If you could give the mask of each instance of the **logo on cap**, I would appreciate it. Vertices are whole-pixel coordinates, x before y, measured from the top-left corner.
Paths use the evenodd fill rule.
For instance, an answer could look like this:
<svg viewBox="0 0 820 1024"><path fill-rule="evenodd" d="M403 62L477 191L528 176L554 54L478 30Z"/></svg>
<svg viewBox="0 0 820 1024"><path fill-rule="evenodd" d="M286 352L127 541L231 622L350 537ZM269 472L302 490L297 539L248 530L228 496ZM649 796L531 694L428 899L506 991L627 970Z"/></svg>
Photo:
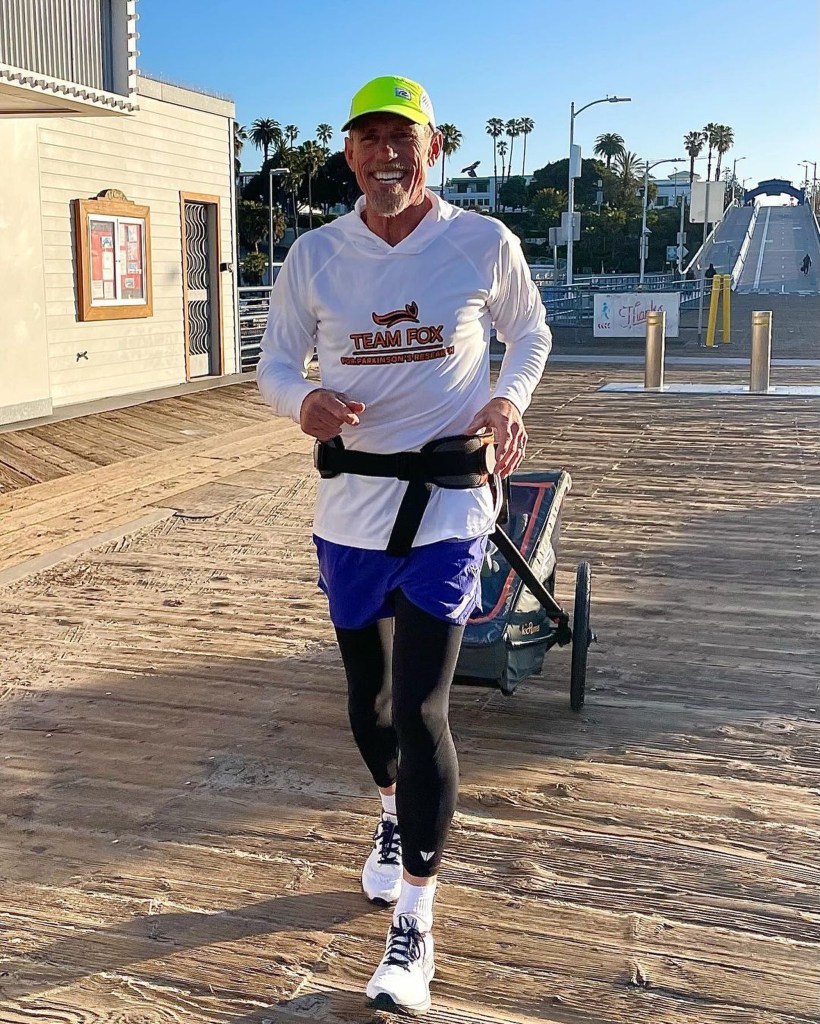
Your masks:
<svg viewBox="0 0 820 1024"><path fill-rule="evenodd" d="M400 87L396 87L394 91L396 96L408 100L412 100L412 95L409 90Z"/></svg>

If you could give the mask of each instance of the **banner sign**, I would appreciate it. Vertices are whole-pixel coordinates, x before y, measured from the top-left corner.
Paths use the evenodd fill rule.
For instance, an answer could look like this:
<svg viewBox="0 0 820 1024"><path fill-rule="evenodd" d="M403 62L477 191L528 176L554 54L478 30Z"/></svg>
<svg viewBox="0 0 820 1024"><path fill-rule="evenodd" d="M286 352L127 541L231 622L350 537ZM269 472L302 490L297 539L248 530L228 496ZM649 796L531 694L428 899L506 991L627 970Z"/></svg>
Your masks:
<svg viewBox="0 0 820 1024"><path fill-rule="evenodd" d="M645 325L647 312L655 310L664 310L666 314L666 337L679 337L680 292L616 292L616 293L594 293L594 337L645 337L646 329Z"/></svg>

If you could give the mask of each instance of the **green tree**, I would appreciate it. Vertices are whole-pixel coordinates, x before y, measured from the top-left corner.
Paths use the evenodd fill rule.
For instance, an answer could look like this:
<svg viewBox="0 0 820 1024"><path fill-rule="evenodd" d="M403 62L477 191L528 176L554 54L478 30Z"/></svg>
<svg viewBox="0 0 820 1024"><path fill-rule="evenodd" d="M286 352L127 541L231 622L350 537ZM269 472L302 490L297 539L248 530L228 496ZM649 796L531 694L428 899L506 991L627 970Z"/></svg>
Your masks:
<svg viewBox="0 0 820 1024"><path fill-rule="evenodd" d="M523 138L522 176L526 176L525 165L526 167L526 159L527 137L534 130L535 124L533 119L529 117L524 117L520 119L520 131Z"/></svg>
<svg viewBox="0 0 820 1024"><path fill-rule="evenodd" d="M360 194L360 190L354 174L349 167L343 151L338 151L328 156L324 164L319 169L313 188L314 199L321 205L326 213L329 207L339 204L352 207Z"/></svg>
<svg viewBox="0 0 820 1024"><path fill-rule="evenodd" d="M503 206L512 210L521 209L527 204L528 198L528 190L523 176L513 176L508 178L500 190L500 201Z"/></svg>
<svg viewBox="0 0 820 1024"><path fill-rule="evenodd" d="M261 118L254 121L248 134L249 138L257 148L263 150L263 164L268 162L270 148L281 142L282 136L281 127L275 119Z"/></svg>
<svg viewBox="0 0 820 1024"><path fill-rule="evenodd" d="M557 188L548 187L539 189L531 195L529 202L531 212L543 221L542 228L546 234L547 228L560 224L562 214L567 208L567 193Z"/></svg>
<svg viewBox="0 0 820 1024"><path fill-rule="evenodd" d="M441 159L441 194L443 199L445 180L445 168L446 160L457 152L461 145L462 141L462 134L456 126L450 123L443 123L438 126L443 138L442 154Z"/></svg>
<svg viewBox="0 0 820 1024"><path fill-rule="evenodd" d="M490 118L487 122L485 130L490 135L493 140L493 152L494 194L495 198L494 203L494 210L498 210L498 184L497 161L497 141L504 132L504 122L499 118Z"/></svg>
<svg viewBox="0 0 820 1024"><path fill-rule="evenodd" d="M268 237L269 230L269 210L263 203L250 200L240 200L237 205L237 225L240 245L247 249L253 248L254 252L259 252L259 243Z"/></svg>
<svg viewBox="0 0 820 1024"><path fill-rule="evenodd" d="M625 146L623 137L616 133L603 133L597 137L593 150L596 155L606 159L606 166L607 170L611 169L612 159L621 156L625 151Z"/></svg>
<svg viewBox="0 0 820 1024"><path fill-rule="evenodd" d="M608 196L614 196L616 189L616 175L606 170L605 165L600 161L592 159L583 161L581 178L576 179L575 194L576 209L592 208L596 203L598 178L604 182L604 188ZM531 195L545 188L550 188L566 193L569 165L568 158L550 163L534 171L532 181L528 187Z"/></svg>
<svg viewBox="0 0 820 1024"><path fill-rule="evenodd" d="M717 125L718 129L715 139L715 148L717 155L717 160L715 178L715 182L720 179L721 162L723 157L734 144L734 133L731 127L724 125Z"/></svg>
<svg viewBox="0 0 820 1024"><path fill-rule="evenodd" d="M702 131L690 131L684 137L684 146L690 159L690 189L694 181L694 166L695 160L701 153L706 141L706 134Z"/></svg>
<svg viewBox="0 0 820 1024"><path fill-rule="evenodd" d="M265 254L257 252L251 252L244 257L240 263L241 274L244 282L249 286L261 285L265 273L268 267L268 259Z"/></svg>
<svg viewBox="0 0 820 1024"><path fill-rule="evenodd" d="M283 130L283 134L290 148L294 148L296 140L299 134L299 128L293 124L287 124Z"/></svg>

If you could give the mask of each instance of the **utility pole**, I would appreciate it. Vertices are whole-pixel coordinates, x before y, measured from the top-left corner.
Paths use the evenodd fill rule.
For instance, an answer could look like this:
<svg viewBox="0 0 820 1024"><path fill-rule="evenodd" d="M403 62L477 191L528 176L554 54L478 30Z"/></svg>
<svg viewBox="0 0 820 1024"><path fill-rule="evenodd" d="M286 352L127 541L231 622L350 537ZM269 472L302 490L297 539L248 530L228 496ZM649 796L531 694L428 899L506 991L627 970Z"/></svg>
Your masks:
<svg viewBox="0 0 820 1024"><path fill-rule="evenodd" d="M273 213L273 181L274 177L282 177L288 173L287 168L270 168L269 173L269 248L268 270L269 284L272 288L273 282L273 251L274 241L273 236L274 232L273 225L274 220Z"/></svg>

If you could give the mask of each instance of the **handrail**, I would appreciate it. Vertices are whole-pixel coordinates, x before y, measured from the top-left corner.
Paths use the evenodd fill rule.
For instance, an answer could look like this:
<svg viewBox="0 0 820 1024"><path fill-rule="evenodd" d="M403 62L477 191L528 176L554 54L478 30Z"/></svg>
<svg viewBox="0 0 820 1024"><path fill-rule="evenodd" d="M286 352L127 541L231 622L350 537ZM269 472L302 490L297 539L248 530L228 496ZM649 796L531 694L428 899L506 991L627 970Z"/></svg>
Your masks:
<svg viewBox="0 0 820 1024"><path fill-rule="evenodd" d="M755 205L747 230L736 261L731 273L731 289L736 290L739 280L742 275L745 266L745 262L755 229L760 207Z"/></svg>

